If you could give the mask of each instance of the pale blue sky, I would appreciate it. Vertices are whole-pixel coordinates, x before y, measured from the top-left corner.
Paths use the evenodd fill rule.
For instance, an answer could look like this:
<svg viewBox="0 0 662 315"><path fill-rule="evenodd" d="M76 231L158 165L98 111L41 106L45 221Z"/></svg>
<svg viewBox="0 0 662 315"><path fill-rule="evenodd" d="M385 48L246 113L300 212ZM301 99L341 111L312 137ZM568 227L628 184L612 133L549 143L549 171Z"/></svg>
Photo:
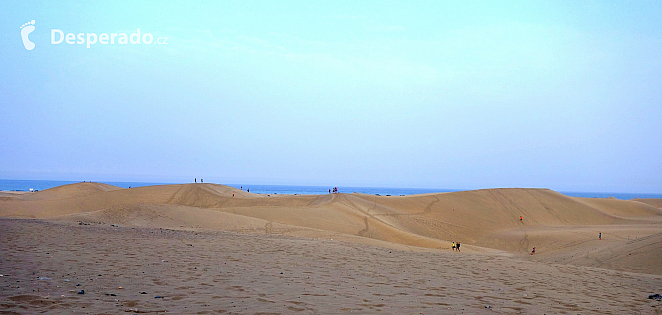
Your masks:
<svg viewBox="0 0 662 315"><path fill-rule="evenodd" d="M195 177L221 183L320 185L469 189L499 187L541 187L564 191L662 193L662 7L661 1L554 1L548 2L466 1L395 2L379 1L238 1L234 2L156 1L110 1L89 3L74 1L1 1L0 14L0 178L117 181L189 182ZM167 45L87 45L51 44L52 28L68 33L145 33L168 38ZM28 38L37 46L30 52L23 47L20 25L35 19L35 30Z"/></svg>

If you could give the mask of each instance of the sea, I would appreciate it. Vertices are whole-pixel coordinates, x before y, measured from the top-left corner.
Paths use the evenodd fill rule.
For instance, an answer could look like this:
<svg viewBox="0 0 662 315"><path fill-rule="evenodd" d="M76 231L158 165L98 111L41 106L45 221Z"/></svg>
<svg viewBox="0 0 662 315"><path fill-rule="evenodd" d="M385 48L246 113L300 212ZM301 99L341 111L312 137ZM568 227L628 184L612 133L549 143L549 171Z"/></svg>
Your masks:
<svg viewBox="0 0 662 315"><path fill-rule="evenodd" d="M334 187L320 186L267 185L249 185L223 184L239 189L248 190L252 193L263 194L280 194L297 195L328 194ZM421 194L464 191L460 189L405 188L383 187L344 187L338 186L338 192L343 193L358 193L387 196L397 196ZM81 181L39 180L22 180L0 179L0 191L17 191L44 190L63 185L77 183ZM628 200L638 198L662 198L662 194L640 193L593 192L575 192L559 191L567 196L593 198L607 198L611 197L624 200ZM174 183L127 182L100 181L103 183L124 188L131 188L147 186L176 184Z"/></svg>

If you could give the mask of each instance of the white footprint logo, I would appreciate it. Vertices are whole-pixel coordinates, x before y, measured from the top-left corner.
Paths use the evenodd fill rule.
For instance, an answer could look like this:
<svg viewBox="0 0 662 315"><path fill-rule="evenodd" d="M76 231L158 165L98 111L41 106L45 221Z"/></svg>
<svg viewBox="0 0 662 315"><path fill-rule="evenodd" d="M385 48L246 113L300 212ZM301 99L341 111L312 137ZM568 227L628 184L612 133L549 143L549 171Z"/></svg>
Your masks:
<svg viewBox="0 0 662 315"><path fill-rule="evenodd" d="M28 35L32 32L33 32L35 28L34 23L35 25L35 20L26 23L21 26L21 35L23 42L24 46L27 50L31 50L35 48L35 44L29 40Z"/></svg>

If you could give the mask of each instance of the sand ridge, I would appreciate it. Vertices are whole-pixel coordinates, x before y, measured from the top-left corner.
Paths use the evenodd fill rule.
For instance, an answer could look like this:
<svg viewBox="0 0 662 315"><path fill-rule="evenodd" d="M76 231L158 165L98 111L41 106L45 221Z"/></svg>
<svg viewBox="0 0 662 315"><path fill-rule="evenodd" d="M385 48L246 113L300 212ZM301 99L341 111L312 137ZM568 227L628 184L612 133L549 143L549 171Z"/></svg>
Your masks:
<svg viewBox="0 0 662 315"><path fill-rule="evenodd" d="M662 274L662 265L654 262L662 260L659 234L662 230L662 210L656 206L656 200L625 200L569 197L547 189L507 188L405 196L380 196L361 194L289 195L261 195L222 185L206 183L150 186L127 189L96 183L78 183L0 200L0 217L36 218L74 222L100 222L125 226L186 229L202 229L257 233L271 233L318 238L336 237L362 243L376 241L395 244L417 250L421 248L450 250L451 241L462 242L464 252L503 252L529 259L651 273ZM536 246L538 253L534 258L527 254ZM604 233L603 240L598 240L598 233ZM648 243L638 240L646 236Z"/></svg>
<svg viewBox="0 0 662 315"><path fill-rule="evenodd" d="M392 314L585 313L608 314L662 314L662 303L647 299L647 295L662 292L662 216L657 200L630 200L574 198L546 189L494 189L394 197L359 194L297 195L258 195L217 184L191 184L150 186L127 189L95 183L79 183L33 193L0 193L0 313L23 314L42 312L57 314L83 313L272 314L388 313ZM462 242L461 252L450 250L450 241ZM535 245L537 254L528 254Z"/></svg>
<svg viewBox="0 0 662 315"><path fill-rule="evenodd" d="M107 184L92 182L84 182L82 183L68 184L24 195L20 198L23 200L45 200L62 199L80 197L84 197L96 194L110 191L121 190L122 188Z"/></svg>

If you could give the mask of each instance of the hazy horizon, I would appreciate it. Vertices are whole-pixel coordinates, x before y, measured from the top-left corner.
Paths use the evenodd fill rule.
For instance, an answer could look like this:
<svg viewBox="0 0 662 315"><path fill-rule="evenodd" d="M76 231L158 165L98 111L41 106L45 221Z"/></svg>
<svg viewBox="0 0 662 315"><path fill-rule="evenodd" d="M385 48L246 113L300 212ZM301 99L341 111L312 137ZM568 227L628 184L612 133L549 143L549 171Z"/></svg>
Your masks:
<svg viewBox="0 0 662 315"><path fill-rule="evenodd" d="M301 185L293 184L289 185L277 184L258 184L246 182L237 183L217 182L205 180L204 184L217 184L245 189L250 189L252 193L263 194L275 193L282 194L326 194L328 189L338 187L341 193L349 193L358 192L367 194L398 195L404 194L406 195L417 194L473 191L487 189L550 189L545 187L489 187L465 189L459 188L431 187L405 187L383 186L354 186L320 185ZM198 178L194 178L194 182L186 181L142 182L135 181L81 180L44 180L0 179L0 191L12 190L26 191L33 189L43 190L69 184L73 184L85 182L102 183L113 185L125 188L158 185L167 185L190 184L195 182L200 183ZM629 200L635 198L662 198L662 193L605 191L573 191L553 190L568 196L590 198L606 198L613 197L623 200ZM6 183L14 181L37 182L33 184L41 184L41 187L33 185L20 185L20 187ZM56 184L43 186L44 182L51 182ZM297 190L293 188L302 188Z"/></svg>
<svg viewBox="0 0 662 315"><path fill-rule="evenodd" d="M528 3L516 2L308 2L304 1L178 2L125 1L85 3L74 1L4 1L0 3L0 142L0 178L16 179L160 182L190 182L203 177L206 182L278 185L473 189L503 187L537 187L561 191L662 193L662 149L660 145L662 113L662 2L613 3L608 1ZM128 40L140 29L139 44L117 42L101 44L102 34L126 34ZM83 43L64 41L68 34L82 34Z"/></svg>

